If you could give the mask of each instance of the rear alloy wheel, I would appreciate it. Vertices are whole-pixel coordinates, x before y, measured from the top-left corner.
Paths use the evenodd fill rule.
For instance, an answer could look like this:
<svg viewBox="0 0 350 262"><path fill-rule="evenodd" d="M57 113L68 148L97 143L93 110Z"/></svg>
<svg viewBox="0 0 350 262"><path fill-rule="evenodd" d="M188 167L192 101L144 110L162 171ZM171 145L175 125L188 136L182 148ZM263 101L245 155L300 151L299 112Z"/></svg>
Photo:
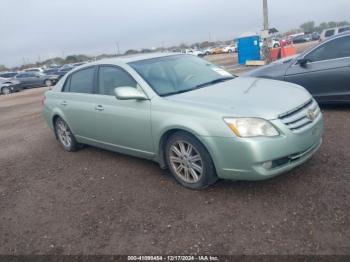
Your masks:
<svg viewBox="0 0 350 262"><path fill-rule="evenodd" d="M5 86L1 88L1 94L6 95L11 93L11 91L9 87L7 86Z"/></svg>
<svg viewBox="0 0 350 262"><path fill-rule="evenodd" d="M45 83L45 86L49 87L53 85L53 81L48 79L49 80L45 80L44 85Z"/></svg>
<svg viewBox="0 0 350 262"><path fill-rule="evenodd" d="M168 141L166 148L166 157L168 166L171 172L177 181L184 186L191 189L202 189L216 182L217 179L214 166L210 156L204 146L194 137L184 132L178 132L171 136Z"/></svg>
<svg viewBox="0 0 350 262"><path fill-rule="evenodd" d="M81 148L81 144L78 143L75 138L69 127L65 121L62 118L58 117L55 122L55 132L58 139L61 144L65 150L71 152L76 151Z"/></svg>

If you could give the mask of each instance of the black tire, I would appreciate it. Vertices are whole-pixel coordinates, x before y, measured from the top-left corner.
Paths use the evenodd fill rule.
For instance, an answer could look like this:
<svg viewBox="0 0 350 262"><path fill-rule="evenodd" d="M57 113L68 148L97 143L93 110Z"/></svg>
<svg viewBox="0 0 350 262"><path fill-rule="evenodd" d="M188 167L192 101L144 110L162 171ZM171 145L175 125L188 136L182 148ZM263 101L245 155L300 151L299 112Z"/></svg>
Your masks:
<svg viewBox="0 0 350 262"><path fill-rule="evenodd" d="M1 88L1 94L6 95L11 93L11 89L7 86L5 86Z"/></svg>
<svg viewBox="0 0 350 262"><path fill-rule="evenodd" d="M82 148L83 145L77 142L73 134L68 125L61 117L57 117L55 120L54 125L54 130L56 137L64 149L65 150L69 152L74 152ZM65 143L63 137L62 131L60 126L61 124L66 126L66 130L65 135L68 135L70 139L70 142Z"/></svg>
<svg viewBox="0 0 350 262"><path fill-rule="evenodd" d="M230 49L229 48L228 53L232 53L234 52Z"/></svg>
<svg viewBox="0 0 350 262"><path fill-rule="evenodd" d="M198 190L203 189L213 184L218 180L213 162L209 153L202 143L192 135L188 133L180 131L175 133L168 138L165 148L165 156L168 168L175 179L183 186L190 189ZM189 144L193 147L192 152L200 156L201 160L198 160L197 164L201 163L202 173L198 176L198 180L189 182L176 173L175 169L176 167L173 162L169 159L174 157L172 149L178 143L182 143ZM193 168L187 165L188 170ZM192 172L186 171L190 174ZM186 169L186 167L183 168Z"/></svg>
<svg viewBox="0 0 350 262"><path fill-rule="evenodd" d="M49 79L48 79L44 81L44 85L47 87L49 87L53 85L53 81Z"/></svg>

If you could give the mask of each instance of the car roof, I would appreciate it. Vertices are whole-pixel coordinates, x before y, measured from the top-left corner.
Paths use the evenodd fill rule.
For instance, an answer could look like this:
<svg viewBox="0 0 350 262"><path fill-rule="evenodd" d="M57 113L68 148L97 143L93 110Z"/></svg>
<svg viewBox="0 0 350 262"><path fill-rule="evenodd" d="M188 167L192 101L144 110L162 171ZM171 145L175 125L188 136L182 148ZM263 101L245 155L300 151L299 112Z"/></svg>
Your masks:
<svg viewBox="0 0 350 262"><path fill-rule="evenodd" d="M153 53L141 54L137 54L122 56L116 58L112 58L104 59L94 62L90 63L88 63L89 65L98 64L108 63L112 64L116 63L115 64L125 63L124 64L128 63L133 62L150 59L164 57L168 56L181 55L181 53L177 53L171 52L173 53ZM84 64L85 67L88 64Z"/></svg>
<svg viewBox="0 0 350 262"><path fill-rule="evenodd" d="M339 29L346 28L350 27L350 25L346 25L342 26L329 28L324 29L323 31L334 30Z"/></svg>

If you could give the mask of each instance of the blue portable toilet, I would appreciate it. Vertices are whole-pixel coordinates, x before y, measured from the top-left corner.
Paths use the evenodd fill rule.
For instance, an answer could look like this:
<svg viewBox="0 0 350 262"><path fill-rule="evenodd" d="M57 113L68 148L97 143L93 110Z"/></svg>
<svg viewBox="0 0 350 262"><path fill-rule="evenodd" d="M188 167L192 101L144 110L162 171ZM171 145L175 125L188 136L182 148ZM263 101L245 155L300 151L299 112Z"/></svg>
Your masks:
<svg viewBox="0 0 350 262"><path fill-rule="evenodd" d="M251 36L243 37L238 39L238 60L239 64L246 64L247 59L248 60L259 60L261 59L260 50L260 37L256 35L255 36Z"/></svg>

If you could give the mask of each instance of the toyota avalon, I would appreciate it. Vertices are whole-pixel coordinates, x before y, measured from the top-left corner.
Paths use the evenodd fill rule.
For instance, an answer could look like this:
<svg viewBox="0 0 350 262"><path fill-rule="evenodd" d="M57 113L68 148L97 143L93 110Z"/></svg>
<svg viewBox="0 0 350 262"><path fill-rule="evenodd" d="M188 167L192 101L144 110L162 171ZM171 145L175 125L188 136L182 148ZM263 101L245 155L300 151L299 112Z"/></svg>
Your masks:
<svg viewBox="0 0 350 262"><path fill-rule="evenodd" d="M272 80L243 77L236 77L218 66L192 55L174 54L146 54L99 61L83 65L73 70L63 77L53 89L45 93L43 113L49 127L53 129L55 136L66 151L76 151L85 144L158 162L161 168L168 168L176 180L186 188L199 189L212 185L217 179L244 180L261 180L268 179L292 169L308 160L318 149L322 143L323 125L322 115L317 103L305 89L295 84Z"/></svg>

